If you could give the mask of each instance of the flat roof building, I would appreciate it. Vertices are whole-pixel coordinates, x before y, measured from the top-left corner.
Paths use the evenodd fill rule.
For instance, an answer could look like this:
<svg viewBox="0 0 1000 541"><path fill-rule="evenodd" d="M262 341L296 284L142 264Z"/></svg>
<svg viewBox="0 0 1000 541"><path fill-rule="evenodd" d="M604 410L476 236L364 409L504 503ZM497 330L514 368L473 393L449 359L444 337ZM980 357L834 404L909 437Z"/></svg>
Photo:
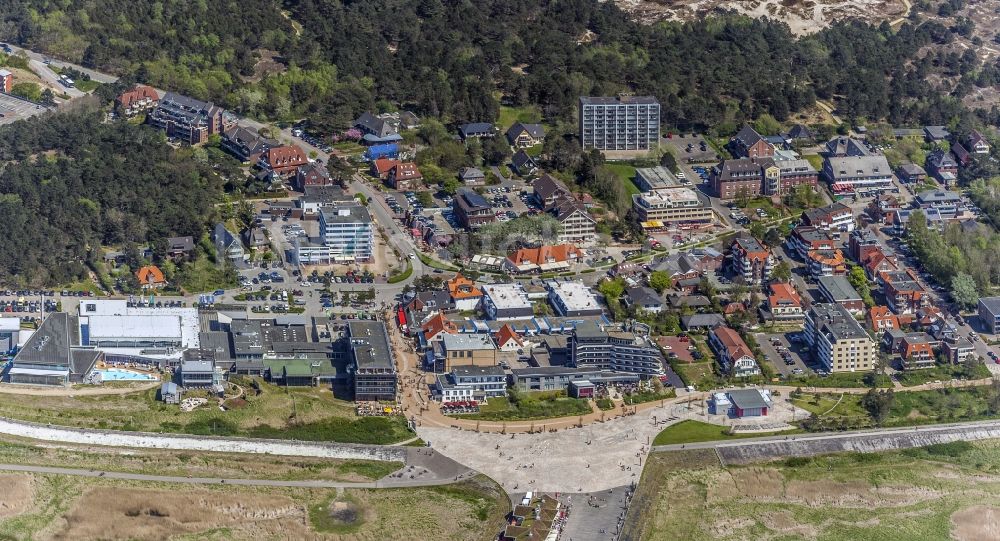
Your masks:
<svg viewBox="0 0 1000 541"><path fill-rule="evenodd" d="M355 401L395 401L397 389L395 361L385 326L382 322L353 320L347 326L347 337L349 344L354 381Z"/></svg>
<svg viewBox="0 0 1000 541"><path fill-rule="evenodd" d="M549 293L549 300L557 314L561 316L578 316L599 315L603 313L603 308L590 288L581 281L555 281L548 283Z"/></svg>
<svg viewBox="0 0 1000 541"><path fill-rule="evenodd" d="M840 275L834 275L832 276L820 276L818 279L820 293L828 302L841 304L849 311L853 314L860 314L864 312L865 307L860 295L850 283L846 276Z"/></svg>
<svg viewBox="0 0 1000 541"><path fill-rule="evenodd" d="M679 187L681 183L678 179L667 167L660 166L649 168L638 168L635 172L635 181L636 185L641 191L646 192L656 191L660 189Z"/></svg>
<svg viewBox="0 0 1000 541"><path fill-rule="evenodd" d="M483 296L483 306L488 318L495 320L506 320L532 317L534 313L532 305L524 288L521 284L511 283L509 284L490 284L482 286Z"/></svg>
<svg viewBox="0 0 1000 541"><path fill-rule="evenodd" d="M660 133L660 105L653 96L618 96L616 97L580 97L579 102L579 131L582 147L586 149L597 149L615 155L641 155L657 147Z"/></svg>
<svg viewBox="0 0 1000 541"><path fill-rule="evenodd" d="M876 345L861 325L845 307L839 304L814 303L806 315L805 336L814 356L829 372L865 371L873 369L876 358Z"/></svg>

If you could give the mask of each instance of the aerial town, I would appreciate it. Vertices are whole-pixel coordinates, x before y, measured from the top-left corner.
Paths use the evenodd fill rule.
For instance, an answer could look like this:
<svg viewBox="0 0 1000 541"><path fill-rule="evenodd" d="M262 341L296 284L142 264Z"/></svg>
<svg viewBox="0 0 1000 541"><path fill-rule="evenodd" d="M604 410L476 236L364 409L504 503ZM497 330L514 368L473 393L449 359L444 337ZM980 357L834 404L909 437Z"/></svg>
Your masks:
<svg viewBox="0 0 1000 541"><path fill-rule="evenodd" d="M0 262L0 536L15 539L404 539L634 541L678 539L998 539L1000 446L1000 144L996 18L975 1L908 2L898 19L861 18L805 31L772 13L701 12L685 21L636 21L649 8L582 1L579 11L432 1L399 8L253 0L246 8L276 20L264 23L216 6L155 6L137 35L130 15L99 23L103 9L71 0L63 9L16 2L0 31L0 144L0 207L8 227ZM851 17L847 6L819 3L811 20ZM176 43L178 20L192 19L189 44ZM467 21L479 36L459 38L453 29ZM241 25L250 38L203 24ZM759 66L735 67L735 50ZM412 18L419 30L383 25ZM758 68L762 89L745 89ZM634 42L608 36L635 31Z"/></svg>

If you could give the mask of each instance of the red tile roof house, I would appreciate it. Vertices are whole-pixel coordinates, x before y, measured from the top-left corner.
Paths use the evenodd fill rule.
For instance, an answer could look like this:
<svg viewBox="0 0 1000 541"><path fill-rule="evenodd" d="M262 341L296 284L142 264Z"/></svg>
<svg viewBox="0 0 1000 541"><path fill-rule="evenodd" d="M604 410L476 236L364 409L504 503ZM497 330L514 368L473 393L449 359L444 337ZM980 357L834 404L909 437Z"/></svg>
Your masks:
<svg viewBox="0 0 1000 541"><path fill-rule="evenodd" d="M154 265L144 266L136 271L136 276L142 289L153 289L162 287L166 285L165 277L160 269Z"/></svg>
<svg viewBox="0 0 1000 541"><path fill-rule="evenodd" d="M419 185L423 177L416 164L411 162L404 162L397 164L389 170L388 177L388 185L397 190L407 191L416 189Z"/></svg>
<svg viewBox="0 0 1000 541"><path fill-rule="evenodd" d="M258 165L261 169L268 171L275 176L288 176L296 173L299 167L307 165L309 162L306 155L302 149L296 145L285 145L267 149L261 156Z"/></svg>
<svg viewBox="0 0 1000 541"><path fill-rule="evenodd" d="M900 325L899 318L888 309L890 308L883 306L873 306L868 312L866 319L869 326L872 330L880 333L887 330L894 329L900 329Z"/></svg>
<svg viewBox="0 0 1000 541"><path fill-rule="evenodd" d="M935 358L931 344L924 338L919 338L907 336L903 340L901 347L901 355L903 362L903 368L906 370L929 368L934 367L936 363Z"/></svg>
<svg viewBox="0 0 1000 541"><path fill-rule="evenodd" d="M130 117L152 108L156 106L159 100L159 95L156 90L151 87L143 85L137 85L130 90L124 92L116 98L115 105L116 112L123 117Z"/></svg>
<svg viewBox="0 0 1000 541"><path fill-rule="evenodd" d="M769 283L770 294L767 301L769 314L772 319L803 319L802 301L801 297L792 285L787 283Z"/></svg>
<svg viewBox="0 0 1000 541"><path fill-rule="evenodd" d="M397 160L388 158L378 158L371 163L371 174L381 180L387 180L392 169L401 162Z"/></svg>
<svg viewBox="0 0 1000 541"><path fill-rule="evenodd" d="M718 362L724 373L739 377L751 376L761 374L760 369L750 349L736 331L723 325L710 330L709 345L716 354Z"/></svg>

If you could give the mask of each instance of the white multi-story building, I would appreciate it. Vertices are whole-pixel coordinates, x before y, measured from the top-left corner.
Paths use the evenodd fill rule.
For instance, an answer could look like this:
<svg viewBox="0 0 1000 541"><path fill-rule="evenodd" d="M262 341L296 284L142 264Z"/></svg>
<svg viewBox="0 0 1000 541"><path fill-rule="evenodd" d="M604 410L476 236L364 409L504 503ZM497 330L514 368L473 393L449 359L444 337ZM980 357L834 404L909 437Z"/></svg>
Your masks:
<svg viewBox="0 0 1000 541"><path fill-rule="evenodd" d="M581 97L579 103L579 129L583 148L624 153L642 154L657 147L660 130L660 105L653 96L618 96L616 97Z"/></svg>
<svg viewBox="0 0 1000 541"><path fill-rule="evenodd" d="M633 195L633 208L642 222L657 221L669 223L692 224L704 224L711 223L713 216L711 208L704 205L695 192L691 188L676 187L672 188L661 188L651 192Z"/></svg>
<svg viewBox="0 0 1000 541"><path fill-rule="evenodd" d="M483 296L483 308L488 318L494 320L505 320L529 318L534 315L533 307L523 286L519 284L491 284L482 286Z"/></svg>
<svg viewBox="0 0 1000 541"><path fill-rule="evenodd" d="M473 400L482 401L492 397L501 397L506 396L507 380L504 370L499 366L473 366L463 365L453 367L449 373L437 376L434 391L442 402L468 401Z"/></svg>
<svg viewBox="0 0 1000 541"><path fill-rule="evenodd" d="M297 262L305 264L369 262L373 257L374 237L374 227L369 212L365 207L355 204L320 208L319 219L320 238L306 240L297 239L295 247Z"/></svg>
<svg viewBox="0 0 1000 541"><path fill-rule="evenodd" d="M553 281L548 284L549 292L549 300L558 315L571 317L582 316L599 315L603 313L603 309L593 292L581 281Z"/></svg>

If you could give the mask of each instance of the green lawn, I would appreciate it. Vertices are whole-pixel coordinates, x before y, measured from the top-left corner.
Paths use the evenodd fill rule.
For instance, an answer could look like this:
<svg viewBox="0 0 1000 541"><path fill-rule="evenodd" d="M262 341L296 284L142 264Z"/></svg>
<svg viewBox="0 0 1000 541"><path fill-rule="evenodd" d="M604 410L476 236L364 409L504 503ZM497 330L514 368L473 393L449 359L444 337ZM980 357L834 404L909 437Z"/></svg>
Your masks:
<svg viewBox="0 0 1000 541"><path fill-rule="evenodd" d="M709 390L714 388L718 385L718 381L713 370L713 362L705 362L691 363L677 362L670 365L681 374L684 379L699 390Z"/></svg>
<svg viewBox="0 0 1000 541"><path fill-rule="evenodd" d="M803 155L802 158L807 160L817 171L821 171L823 167L823 158L817 154L809 154L807 155Z"/></svg>
<svg viewBox="0 0 1000 541"><path fill-rule="evenodd" d="M792 377L787 380L785 384L793 386L810 387L824 387L828 388L833 387L845 388L860 387L870 387L865 381L865 377L869 372L842 372L840 373L832 373L825 377L815 376L817 375ZM877 376L878 380L878 387L883 388L891 387L892 384L888 376Z"/></svg>
<svg viewBox="0 0 1000 541"><path fill-rule="evenodd" d="M953 379L982 379L990 377L990 370L984 365L979 365L972 375L972 378L967 378L964 367L957 365L940 365L932 368L908 371L905 371L899 374L898 379L905 386L916 386L935 381L947 381Z"/></svg>
<svg viewBox="0 0 1000 541"><path fill-rule="evenodd" d="M388 444L406 440L413 436L403 417L357 417L353 403L335 398L328 387L283 388L258 380L262 391L259 396L251 391L243 402L233 402L226 411L220 411L215 404L209 403L190 412L181 412L178 406L167 405L157 400L157 388L120 395L56 396L37 396L27 403L21 395L0 394L0 416L29 421L81 428L267 438L376 444ZM250 378L237 378L246 389L250 386ZM188 396L198 396L198 392L191 392Z"/></svg>
<svg viewBox="0 0 1000 541"><path fill-rule="evenodd" d="M728 427L691 420L683 420L661 431L653 441L653 445L664 445L735 439L742 439L772 435L777 433L727 434ZM785 434L797 433L797 430L779 432Z"/></svg>
<svg viewBox="0 0 1000 541"><path fill-rule="evenodd" d="M74 84L75 87L82 92L88 93L93 91L100 86L100 83L96 81L91 79L92 80L83 80L75 81Z"/></svg>
<svg viewBox="0 0 1000 541"><path fill-rule="evenodd" d="M409 260L406 260L406 269L400 273L390 276L387 281L388 283L393 284L401 282L407 279L412 275L413 269L411 264Z"/></svg>
<svg viewBox="0 0 1000 541"><path fill-rule="evenodd" d="M529 123L540 123L542 119L542 115L539 106L531 105L520 107L513 107L501 106L497 125L504 131L516 122Z"/></svg>
<svg viewBox="0 0 1000 541"><path fill-rule="evenodd" d="M491 398L486 405L482 406L479 414L461 415L462 418L496 421L539 420L570 416L586 415L593 411L589 401L585 399L577 399L566 397L564 392L539 392L527 393L512 391L509 398Z"/></svg>
<svg viewBox="0 0 1000 541"><path fill-rule="evenodd" d="M629 195L630 196L641 192L634 182L636 167L623 163L606 163L604 166L616 175L623 183Z"/></svg>
<svg viewBox="0 0 1000 541"><path fill-rule="evenodd" d="M437 269L449 271L457 271L457 268L446 263L438 261L426 255L421 252L416 252L418 257L421 261L424 264Z"/></svg>
<svg viewBox="0 0 1000 541"><path fill-rule="evenodd" d="M658 393L651 390L624 396L623 402L628 405L632 405L649 402L674 398L676 397L675 389L669 388Z"/></svg>

